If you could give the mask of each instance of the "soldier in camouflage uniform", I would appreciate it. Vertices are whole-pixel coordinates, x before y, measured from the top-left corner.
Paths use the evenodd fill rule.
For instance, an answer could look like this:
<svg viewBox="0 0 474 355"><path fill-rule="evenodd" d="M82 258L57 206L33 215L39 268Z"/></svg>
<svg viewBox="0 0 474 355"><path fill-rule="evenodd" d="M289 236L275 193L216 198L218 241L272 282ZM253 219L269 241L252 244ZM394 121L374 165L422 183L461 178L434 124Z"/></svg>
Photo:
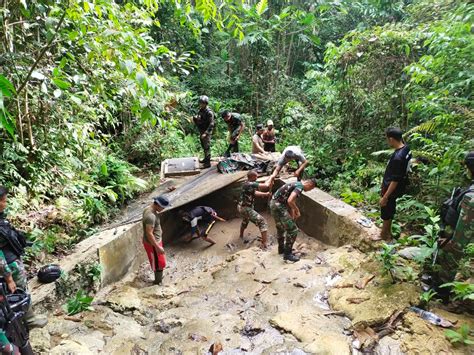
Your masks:
<svg viewBox="0 0 474 355"><path fill-rule="evenodd" d="M458 281L467 280L472 277L472 267L467 274L461 275L458 273L460 265L460 261L465 257L464 250L468 244L474 242L474 192L468 191L463 197L458 207L459 215L458 221L455 228L450 241L442 247L436 260L438 272L435 278L435 283L438 287L441 284L451 282L456 279ZM474 150L466 154L465 164L469 171L471 178L474 178ZM471 183L471 188L474 187L474 179Z"/></svg>
<svg viewBox="0 0 474 355"><path fill-rule="evenodd" d="M296 204L296 199L300 196L303 191L309 191L316 187L316 178L312 178L307 180L288 183L282 186L274 195L270 203L271 213L276 222L278 245L278 253L283 255L284 260L295 262L300 260L298 257L292 253L292 248L297 236L298 230L296 223L296 219L300 218L300 211Z"/></svg>
<svg viewBox="0 0 474 355"><path fill-rule="evenodd" d="M195 123L199 130L200 138L201 145L204 151L204 158L199 162L203 164L203 168L210 167L211 157L210 144L211 146L211 138L215 124L215 115L213 111L208 107L209 99L207 96L204 95L199 97L199 104L200 108L198 114L193 118Z"/></svg>
<svg viewBox="0 0 474 355"><path fill-rule="evenodd" d="M273 183L273 178L271 177L264 183L260 183L256 181L258 174L254 171L249 171L247 175L248 180L243 185L239 204L238 205L238 210L242 218L242 221L240 231L240 238L243 240L244 232L250 222L259 227L262 239L261 242L261 248L266 250L267 244L267 236L268 226L265 220L254 208L254 203L255 197L262 197L267 198L271 196L271 192L263 192L258 190L270 190Z"/></svg>
<svg viewBox="0 0 474 355"><path fill-rule="evenodd" d="M229 145L224 155L226 157L230 157L231 153L235 153L239 152L239 140L242 133L245 127L245 124L240 114L230 112L226 110L222 112L221 116L227 124L229 133Z"/></svg>
<svg viewBox="0 0 474 355"><path fill-rule="evenodd" d="M8 289L11 293L15 292L18 287L28 292L27 276L24 265L17 250L11 246L6 238L6 234L11 235L19 233L6 219L5 210L7 206L7 190L2 186L0 186L0 276L4 279ZM47 323L47 318L44 316L35 315L31 307L25 316L30 329L37 327L44 327ZM15 353L14 345L9 342L3 329L0 328L0 350L2 353L11 354Z"/></svg>

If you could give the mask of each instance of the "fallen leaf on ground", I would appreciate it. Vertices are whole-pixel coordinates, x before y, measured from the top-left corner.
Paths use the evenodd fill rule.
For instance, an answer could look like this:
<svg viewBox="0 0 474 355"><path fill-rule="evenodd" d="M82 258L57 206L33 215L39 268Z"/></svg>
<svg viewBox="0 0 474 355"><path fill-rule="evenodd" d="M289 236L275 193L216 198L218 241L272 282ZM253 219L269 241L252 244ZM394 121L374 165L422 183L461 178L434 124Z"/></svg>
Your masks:
<svg viewBox="0 0 474 355"><path fill-rule="evenodd" d="M360 280L356 283L355 287L359 289L364 289L370 281L374 278L375 278L375 274L371 274L373 275L369 275Z"/></svg>
<svg viewBox="0 0 474 355"><path fill-rule="evenodd" d="M364 302L370 299L370 297L349 297L351 298L347 298L346 301L353 304L359 304Z"/></svg>

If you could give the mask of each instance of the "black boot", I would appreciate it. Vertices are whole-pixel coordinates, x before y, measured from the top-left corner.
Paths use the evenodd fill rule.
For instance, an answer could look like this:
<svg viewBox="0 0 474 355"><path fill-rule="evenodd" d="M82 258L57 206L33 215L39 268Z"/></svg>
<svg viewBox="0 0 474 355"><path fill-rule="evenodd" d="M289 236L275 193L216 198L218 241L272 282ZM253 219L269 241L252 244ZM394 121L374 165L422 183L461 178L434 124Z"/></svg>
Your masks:
<svg viewBox="0 0 474 355"><path fill-rule="evenodd" d="M204 169L207 168L211 167L211 165L210 161L206 160L202 162L201 167L202 168Z"/></svg>
<svg viewBox="0 0 474 355"><path fill-rule="evenodd" d="M163 274L163 270L158 270L154 272L155 276L155 279L154 284L157 285L158 285L162 284Z"/></svg>
<svg viewBox="0 0 474 355"><path fill-rule="evenodd" d="M286 245L285 247L283 259L286 261L296 262L300 260L300 258L292 253L292 246L288 246Z"/></svg>
<svg viewBox="0 0 474 355"><path fill-rule="evenodd" d="M284 240L278 240L278 254L283 254L284 252Z"/></svg>

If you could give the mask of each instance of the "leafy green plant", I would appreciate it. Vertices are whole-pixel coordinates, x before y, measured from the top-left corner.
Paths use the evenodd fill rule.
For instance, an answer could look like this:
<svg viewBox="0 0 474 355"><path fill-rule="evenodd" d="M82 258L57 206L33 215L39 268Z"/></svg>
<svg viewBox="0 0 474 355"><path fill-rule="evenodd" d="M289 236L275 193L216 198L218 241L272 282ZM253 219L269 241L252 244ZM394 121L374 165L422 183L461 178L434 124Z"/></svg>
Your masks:
<svg viewBox="0 0 474 355"><path fill-rule="evenodd" d="M468 324L463 324L458 330L454 330L448 329L444 333L447 339L453 344L474 345L474 341L472 337L471 336L471 332L472 332Z"/></svg>
<svg viewBox="0 0 474 355"><path fill-rule="evenodd" d="M348 189L347 190L340 194L343 199L343 201L353 206L357 206L364 202L364 198L363 194L356 192L355 192Z"/></svg>
<svg viewBox="0 0 474 355"><path fill-rule="evenodd" d="M469 300L473 301L474 299L474 284L467 282L463 282L455 281L453 282L447 283L440 286L445 288L449 287L454 295L453 300Z"/></svg>
<svg viewBox="0 0 474 355"><path fill-rule="evenodd" d="M396 283L395 271L398 269L397 262L399 259L398 253L397 255L396 250L399 245L397 244L388 244L384 243L382 246L382 250L378 253L377 258L382 264L382 274L385 275L389 274L391 278L392 283Z"/></svg>
<svg viewBox="0 0 474 355"><path fill-rule="evenodd" d="M421 264L429 262L432 258L435 252L438 247L438 241L440 230L439 221L440 223L440 218L434 210L426 206L425 207L428 217L428 224L424 225L425 234L421 235L414 235L410 237L411 240L416 241L418 245L420 245L421 250L420 255L415 259Z"/></svg>
<svg viewBox="0 0 474 355"><path fill-rule="evenodd" d="M423 305L427 305L437 294L437 292L432 289L422 293L420 296L420 301Z"/></svg>
<svg viewBox="0 0 474 355"><path fill-rule="evenodd" d="M84 311L92 311L94 310L92 306L93 297L87 295L83 290L79 290L74 296L68 299L63 307L64 311L69 315L74 315L80 313Z"/></svg>

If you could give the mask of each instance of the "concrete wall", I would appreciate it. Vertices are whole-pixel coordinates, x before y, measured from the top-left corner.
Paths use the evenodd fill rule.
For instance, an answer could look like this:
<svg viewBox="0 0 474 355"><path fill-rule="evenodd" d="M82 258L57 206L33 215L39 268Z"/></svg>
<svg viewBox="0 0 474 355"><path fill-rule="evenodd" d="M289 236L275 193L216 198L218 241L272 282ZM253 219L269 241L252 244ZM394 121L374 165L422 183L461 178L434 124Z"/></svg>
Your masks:
<svg viewBox="0 0 474 355"><path fill-rule="evenodd" d="M378 235L380 231L377 227L373 225L369 228L364 227L356 221L364 217L357 209L330 195L316 188L300 196L297 203L301 211L301 216L298 220L298 226L307 234L329 245L338 246L349 244L353 245L363 250L371 249L373 242L371 238Z"/></svg>
<svg viewBox="0 0 474 355"><path fill-rule="evenodd" d="M139 222L134 224L131 228L120 234L114 239L98 248L99 262L102 266L101 283L104 286L115 282L119 280L129 272L137 269L139 265L147 260L147 257L142 244L143 232L143 228L141 222Z"/></svg>

